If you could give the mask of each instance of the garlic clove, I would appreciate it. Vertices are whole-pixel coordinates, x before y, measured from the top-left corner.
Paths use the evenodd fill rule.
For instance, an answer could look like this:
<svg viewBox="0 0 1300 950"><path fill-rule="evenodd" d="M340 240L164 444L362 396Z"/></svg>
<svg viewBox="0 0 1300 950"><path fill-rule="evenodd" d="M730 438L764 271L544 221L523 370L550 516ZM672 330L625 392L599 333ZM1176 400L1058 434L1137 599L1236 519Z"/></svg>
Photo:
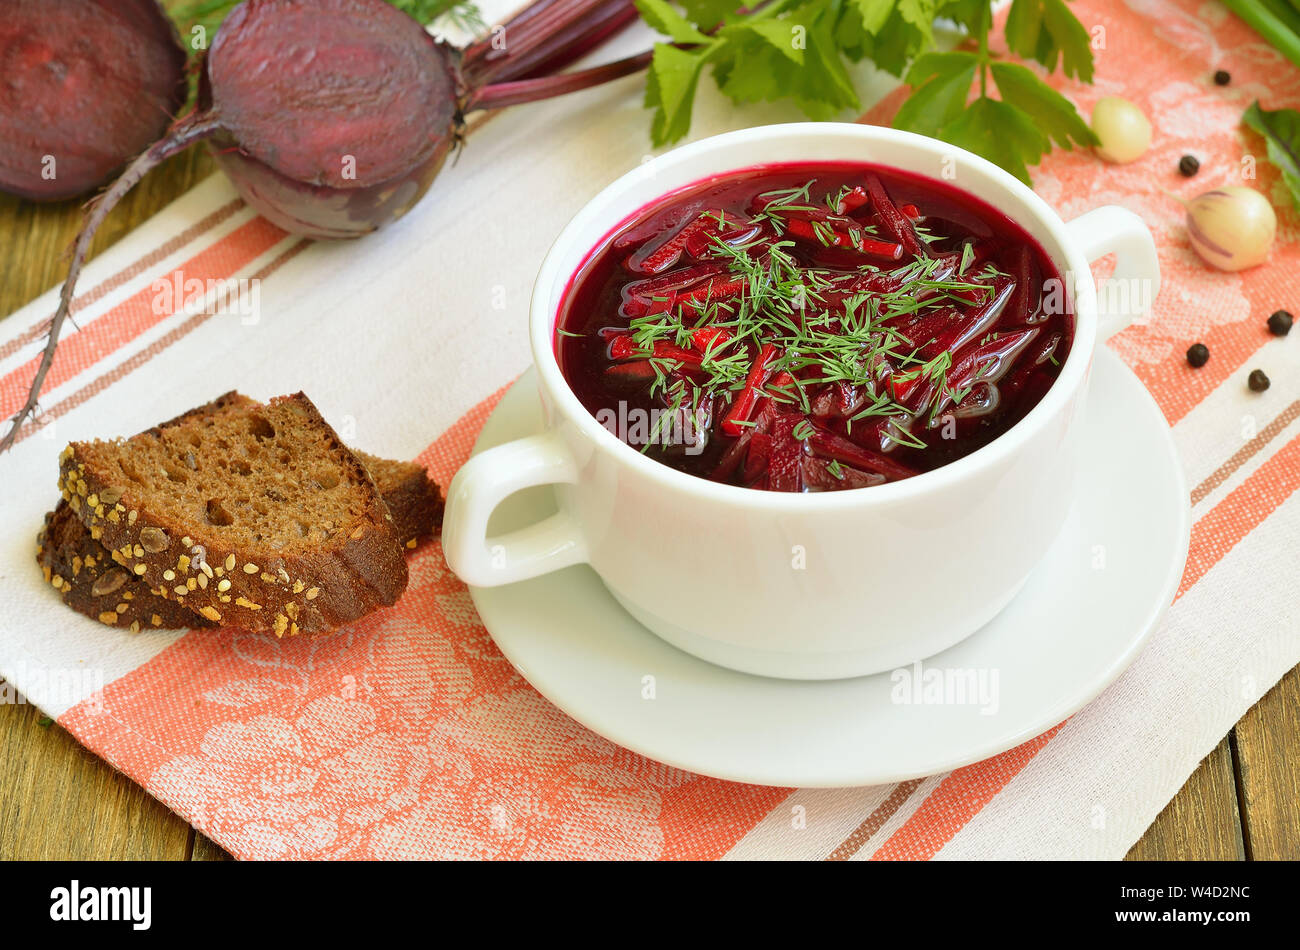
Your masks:
<svg viewBox="0 0 1300 950"><path fill-rule="evenodd" d="M1112 163L1123 164L1137 160L1150 148L1152 135L1151 126L1141 109L1131 101L1118 97L1103 97L1097 101L1092 112L1091 126L1101 143L1094 148L1099 156Z"/></svg>
<svg viewBox="0 0 1300 950"><path fill-rule="evenodd" d="M1276 234L1276 214L1268 201L1259 191L1241 186L1227 186L1201 194L1187 203L1186 225L1190 242L1199 255L1212 266L1225 271L1238 271L1260 264L1267 258Z"/></svg>

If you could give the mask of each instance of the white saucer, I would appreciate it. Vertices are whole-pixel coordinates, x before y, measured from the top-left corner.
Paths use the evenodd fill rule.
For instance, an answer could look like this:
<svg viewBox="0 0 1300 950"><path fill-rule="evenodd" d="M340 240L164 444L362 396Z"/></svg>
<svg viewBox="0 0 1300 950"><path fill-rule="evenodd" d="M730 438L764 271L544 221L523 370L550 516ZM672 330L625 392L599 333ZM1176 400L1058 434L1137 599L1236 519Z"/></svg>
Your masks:
<svg viewBox="0 0 1300 950"><path fill-rule="evenodd" d="M516 585L470 589L481 618L503 653L538 691L575 720L624 747L675 767L724 779L777 786L834 787L894 782L942 772L997 754L1054 727L1092 699L1132 662L1178 587L1190 538L1188 495L1169 429L1151 397L1118 357L1102 346L1095 357L1077 499L1063 532L1019 595L994 621L960 644L924 662L923 671L983 671L987 688L997 683L996 709L989 715L976 703L900 703L890 697L906 689L899 672L855 679L819 682L778 680L729 671L685 654L656 637L621 609L593 571L581 565ZM541 430L535 378L530 370L503 397L481 434L474 452ZM489 529L492 535L532 523L555 511L550 488L519 492L500 506Z"/></svg>

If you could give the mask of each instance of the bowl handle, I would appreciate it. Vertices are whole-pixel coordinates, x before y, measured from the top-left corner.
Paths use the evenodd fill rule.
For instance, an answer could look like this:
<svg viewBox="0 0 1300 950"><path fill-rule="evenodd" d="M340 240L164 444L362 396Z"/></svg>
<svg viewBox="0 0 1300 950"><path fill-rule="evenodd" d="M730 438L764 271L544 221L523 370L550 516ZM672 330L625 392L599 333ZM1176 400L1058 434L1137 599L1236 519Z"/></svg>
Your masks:
<svg viewBox="0 0 1300 950"><path fill-rule="evenodd" d="M554 430L491 448L471 458L456 474L449 486L441 540L448 565L467 584L484 587L498 586L544 574L587 560L586 546L571 516L563 511L528 527L497 537L487 537L488 518L499 504L510 495L524 488L547 484L577 482L578 466L558 434Z"/></svg>
<svg viewBox="0 0 1300 950"><path fill-rule="evenodd" d="M1109 205L1092 210L1068 222L1067 229L1087 260L1091 262L1114 252L1117 264L1112 274L1097 290L1098 340L1105 340L1146 315L1160 288L1160 269L1155 243L1147 226L1139 216L1121 206Z"/></svg>

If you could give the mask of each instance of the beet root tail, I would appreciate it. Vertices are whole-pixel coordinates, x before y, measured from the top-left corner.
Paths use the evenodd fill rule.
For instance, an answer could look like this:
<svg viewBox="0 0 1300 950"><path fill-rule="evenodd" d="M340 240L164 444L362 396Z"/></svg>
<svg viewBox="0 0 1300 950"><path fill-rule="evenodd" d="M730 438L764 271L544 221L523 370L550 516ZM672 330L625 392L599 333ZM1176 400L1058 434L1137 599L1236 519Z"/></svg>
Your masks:
<svg viewBox="0 0 1300 950"><path fill-rule="evenodd" d="M44 381L53 363L62 327L69 314L78 278L97 230L113 209L151 169L196 143L215 135L221 128L219 120L211 113L197 112L178 120L166 135L134 159L114 182L103 192L88 203L85 220L73 244L68 272L62 287L57 308L51 320L46 343L26 401L13 417L8 431L0 442L0 454L13 446L25 421L35 412Z"/></svg>

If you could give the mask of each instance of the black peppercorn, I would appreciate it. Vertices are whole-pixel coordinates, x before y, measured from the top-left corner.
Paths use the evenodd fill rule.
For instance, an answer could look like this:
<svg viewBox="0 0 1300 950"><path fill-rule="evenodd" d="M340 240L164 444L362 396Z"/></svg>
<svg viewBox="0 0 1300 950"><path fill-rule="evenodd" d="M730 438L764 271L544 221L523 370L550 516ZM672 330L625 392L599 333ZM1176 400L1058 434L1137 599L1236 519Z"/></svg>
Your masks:
<svg viewBox="0 0 1300 950"><path fill-rule="evenodd" d="M1186 354L1187 362L1194 368L1199 368L1203 366L1208 362L1210 355L1208 348L1202 343L1198 342L1189 347Z"/></svg>
<svg viewBox="0 0 1300 950"><path fill-rule="evenodd" d="M1286 336L1291 330L1293 323L1293 316L1288 310L1280 309L1271 314L1267 322L1268 327L1271 333L1276 336Z"/></svg>
<svg viewBox="0 0 1300 950"><path fill-rule="evenodd" d="M1178 168L1180 173L1185 177L1192 177L1199 171L1199 161L1194 155L1183 155L1179 162Z"/></svg>
<svg viewBox="0 0 1300 950"><path fill-rule="evenodd" d="M1214 72L1214 81L1216 85L1225 86L1229 84L1231 77L1227 71L1222 69Z"/></svg>
<svg viewBox="0 0 1300 950"><path fill-rule="evenodd" d="M1270 385L1270 380L1262 370L1256 369L1249 374L1248 381L1248 385L1251 390L1257 392L1262 392L1268 389Z"/></svg>

